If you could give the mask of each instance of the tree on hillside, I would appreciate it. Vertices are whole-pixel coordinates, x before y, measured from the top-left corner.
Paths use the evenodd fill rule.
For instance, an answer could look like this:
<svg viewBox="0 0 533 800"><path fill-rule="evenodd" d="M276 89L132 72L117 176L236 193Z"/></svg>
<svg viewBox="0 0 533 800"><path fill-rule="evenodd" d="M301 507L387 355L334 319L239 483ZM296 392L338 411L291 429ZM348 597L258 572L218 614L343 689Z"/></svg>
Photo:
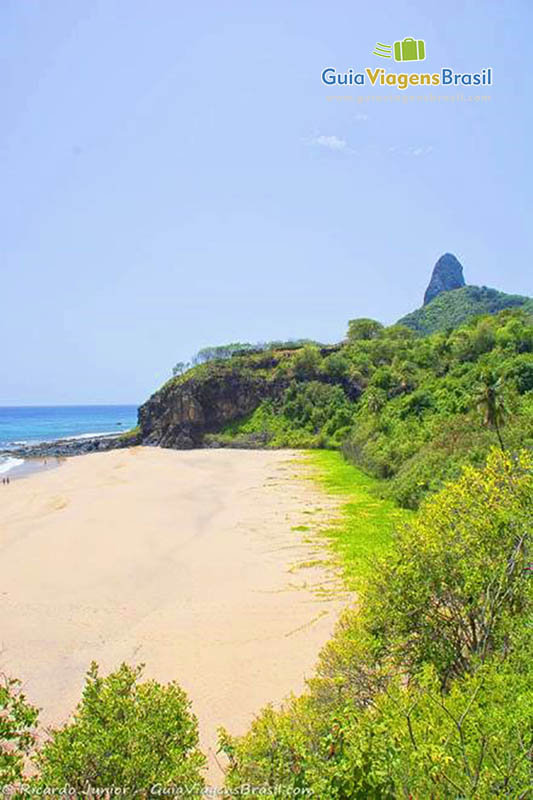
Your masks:
<svg viewBox="0 0 533 800"><path fill-rule="evenodd" d="M190 363L181 362L177 362L172 370L173 377L176 377L182 374L190 368Z"/></svg>
<svg viewBox="0 0 533 800"><path fill-rule="evenodd" d="M502 451L505 451L500 429L505 423L506 411L504 392L504 383L502 378L496 376L492 370L486 369L482 374L481 381L478 387L475 397L476 406L483 413L484 423L487 427L493 428L496 432Z"/></svg>
<svg viewBox="0 0 533 800"><path fill-rule="evenodd" d="M294 373L296 378L305 380L313 378L319 372L321 364L321 358L319 349L313 345L309 344L298 350L294 360Z"/></svg>
<svg viewBox="0 0 533 800"><path fill-rule="evenodd" d="M369 387L364 396L366 407L371 414L378 415L386 405L387 400L387 396L384 390L374 386Z"/></svg>
<svg viewBox="0 0 533 800"><path fill-rule="evenodd" d="M367 318L359 318L348 321L348 332L347 337L349 342L354 342L358 340L371 340L383 336L384 328L380 322Z"/></svg>

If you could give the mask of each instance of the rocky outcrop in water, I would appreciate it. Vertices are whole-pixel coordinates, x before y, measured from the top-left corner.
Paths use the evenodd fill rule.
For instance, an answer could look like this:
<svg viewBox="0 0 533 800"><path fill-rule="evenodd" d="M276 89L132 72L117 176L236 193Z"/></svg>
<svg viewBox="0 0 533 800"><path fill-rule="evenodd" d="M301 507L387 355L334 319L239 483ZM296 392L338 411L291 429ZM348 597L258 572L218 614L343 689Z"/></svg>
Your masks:
<svg viewBox="0 0 533 800"><path fill-rule="evenodd" d="M22 458L39 458L83 455L88 453L101 452L133 446L141 441L138 433L134 431L126 434L112 435L78 439L65 439L26 445L4 451L12 456Z"/></svg>

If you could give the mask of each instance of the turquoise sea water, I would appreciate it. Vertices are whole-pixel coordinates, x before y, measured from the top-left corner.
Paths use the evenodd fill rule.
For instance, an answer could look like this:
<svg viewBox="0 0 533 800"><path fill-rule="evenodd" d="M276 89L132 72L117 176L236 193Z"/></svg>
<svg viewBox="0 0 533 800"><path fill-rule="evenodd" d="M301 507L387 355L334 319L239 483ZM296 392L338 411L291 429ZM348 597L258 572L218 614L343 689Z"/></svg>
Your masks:
<svg viewBox="0 0 533 800"><path fill-rule="evenodd" d="M88 436L92 434L117 433L128 430L137 424L137 407L133 405L94 405L86 406L0 407L0 451L27 444L66 438ZM14 459L0 455L0 473L4 473L15 466Z"/></svg>

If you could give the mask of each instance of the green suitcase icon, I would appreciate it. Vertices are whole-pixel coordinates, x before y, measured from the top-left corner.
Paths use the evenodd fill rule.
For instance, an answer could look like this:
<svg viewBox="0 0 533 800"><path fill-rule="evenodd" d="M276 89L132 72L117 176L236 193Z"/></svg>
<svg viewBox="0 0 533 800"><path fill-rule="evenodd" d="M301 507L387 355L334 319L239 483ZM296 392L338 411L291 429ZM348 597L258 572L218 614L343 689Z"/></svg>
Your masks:
<svg viewBox="0 0 533 800"><path fill-rule="evenodd" d="M425 44L424 40L415 40L409 37L401 41L394 42L394 57L396 61L408 61L425 60Z"/></svg>

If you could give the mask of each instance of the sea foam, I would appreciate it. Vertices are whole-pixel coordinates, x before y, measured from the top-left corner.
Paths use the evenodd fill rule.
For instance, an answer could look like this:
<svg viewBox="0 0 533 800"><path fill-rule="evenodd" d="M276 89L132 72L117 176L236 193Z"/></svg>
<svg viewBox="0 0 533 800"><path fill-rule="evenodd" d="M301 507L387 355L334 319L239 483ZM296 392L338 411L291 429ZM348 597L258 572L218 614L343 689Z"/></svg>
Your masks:
<svg viewBox="0 0 533 800"><path fill-rule="evenodd" d="M7 457L0 457L0 474L4 474L8 472L14 468L19 466L24 463L24 459L17 458L9 456Z"/></svg>

